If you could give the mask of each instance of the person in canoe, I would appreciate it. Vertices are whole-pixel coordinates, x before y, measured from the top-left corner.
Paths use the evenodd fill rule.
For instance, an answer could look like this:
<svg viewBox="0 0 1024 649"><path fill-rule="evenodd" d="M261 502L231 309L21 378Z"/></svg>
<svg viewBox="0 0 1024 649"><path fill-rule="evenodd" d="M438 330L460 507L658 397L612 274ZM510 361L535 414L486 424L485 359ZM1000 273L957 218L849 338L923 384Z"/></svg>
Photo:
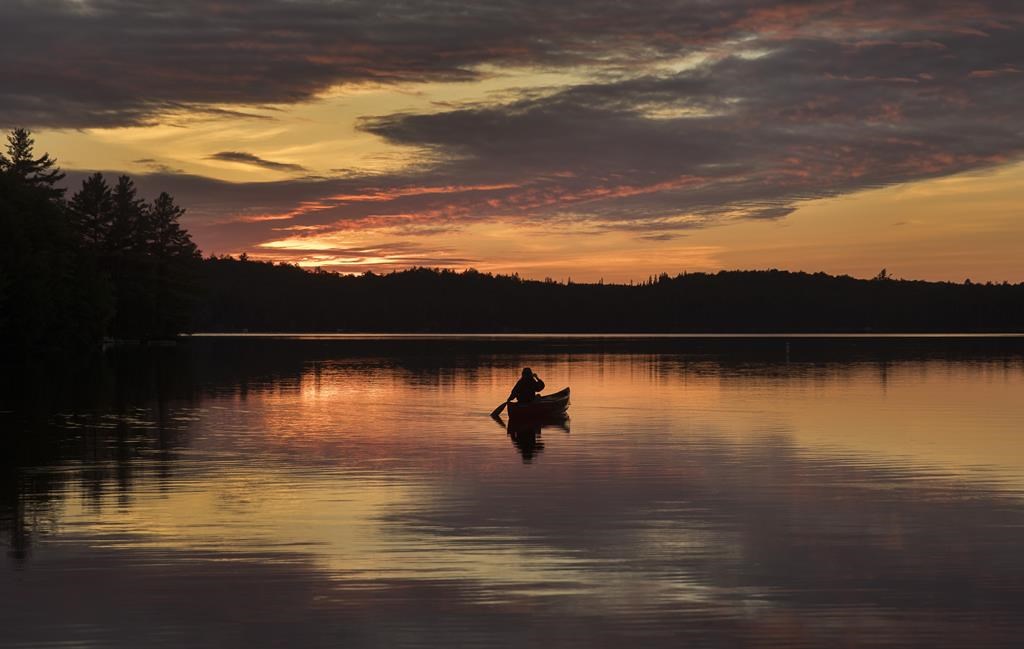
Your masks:
<svg viewBox="0 0 1024 649"><path fill-rule="evenodd" d="M544 389L545 385L543 381L528 367L522 369L521 377L514 386L506 402L510 402L514 399L521 403L534 401L537 397L538 393Z"/></svg>

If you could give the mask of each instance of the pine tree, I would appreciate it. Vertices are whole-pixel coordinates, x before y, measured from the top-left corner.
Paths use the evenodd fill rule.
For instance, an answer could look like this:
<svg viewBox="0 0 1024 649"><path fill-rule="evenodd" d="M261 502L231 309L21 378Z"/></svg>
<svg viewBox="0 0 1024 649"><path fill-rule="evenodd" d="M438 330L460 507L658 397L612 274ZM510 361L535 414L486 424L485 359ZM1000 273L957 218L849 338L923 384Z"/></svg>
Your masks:
<svg viewBox="0 0 1024 649"><path fill-rule="evenodd" d="M138 230L146 221L146 205L144 200L140 199L134 182L128 175L123 175L118 178L117 184L112 191L112 200L113 208L110 229L107 241L108 250L113 254L126 253L136 248L139 240Z"/></svg>
<svg viewBox="0 0 1024 649"><path fill-rule="evenodd" d="M64 189L54 186L66 176L56 165L56 161L46 153L39 157L34 157L34 140L28 130L21 128L10 131L7 137L6 155L0 153L0 171L13 176L22 184L37 190L48 197L56 199L63 197Z"/></svg>
<svg viewBox="0 0 1024 649"><path fill-rule="evenodd" d="M34 354L47 350L85 349L98 341L113 313L111 286L96 266L94 256L83 246L79 232L74 228L62 198L63 191L53 187L63 176L48 155L34 157L33 143L26 130L10 132L6 155L0 155L0 289L0 364L8 356L30 361Z"/></svg>
<svg viewBox="0 0 1024 649"><path fill-rule="evenodd" d="M185 211L164 191L149 205L145 212L152 237L148 248L152 266L155 272L153 291L155 299L154 308L153 335L160 336L173 335L188 327L196 293L198 264L202 257L188 232L180 226L179 220Z"/></svg>
<svg viewBox="0 0 1024 649"><path fill-rule="evenodd" d="M10 132L6 152L0 155L0 355L21 350L29 354L42 347L90 347L105 334L120 338L137 339L172 336L188 327L197 292L200 255L188 232L178 222L184 212L166 192L149 204L140 197L132 179L122 175L112 188L99 172L88 177L68 203L56 185L64 176L49 155L34 156L34 143L28 131L21 129Z"/></svg>
<svg viewBox="0 0 1024 649"><path fill-rule="evenodd" d="M80 190L73 195L69 205L72 217L85 243L95 249L105 248L113 222L113 209L114 205L111 190L101 173L97 172L85 179Z"/></svg>
<svg viewBox="0 0 1024 649"><path fill-rule="evenodd" d="M185 209L178 206L169 194L163 191L153 202L147 211L149 226L152 230L154 235L151 244L151 251L159 257L194 257L198 255L198 250L189 233L180 226L179 219L185 213Z"/></svg>

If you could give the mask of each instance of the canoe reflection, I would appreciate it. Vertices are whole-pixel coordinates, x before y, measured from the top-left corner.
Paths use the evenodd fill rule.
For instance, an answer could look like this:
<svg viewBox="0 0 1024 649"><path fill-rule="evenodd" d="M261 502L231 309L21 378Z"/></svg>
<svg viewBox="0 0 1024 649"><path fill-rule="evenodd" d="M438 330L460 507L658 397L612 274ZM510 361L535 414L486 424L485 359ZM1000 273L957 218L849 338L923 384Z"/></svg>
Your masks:
<svg viewBox="0 0 1024 649"><path fill-rule="evenodd" d="M541 437L543 430L558 429L565 433L570 433L569 417L562 413L542 418L522 419L512 418L506 423L501 417L493 416L494 420L505 429L515 447L519 451L524 463L530 463L536 455L544 449L544 443Z"/></svg>

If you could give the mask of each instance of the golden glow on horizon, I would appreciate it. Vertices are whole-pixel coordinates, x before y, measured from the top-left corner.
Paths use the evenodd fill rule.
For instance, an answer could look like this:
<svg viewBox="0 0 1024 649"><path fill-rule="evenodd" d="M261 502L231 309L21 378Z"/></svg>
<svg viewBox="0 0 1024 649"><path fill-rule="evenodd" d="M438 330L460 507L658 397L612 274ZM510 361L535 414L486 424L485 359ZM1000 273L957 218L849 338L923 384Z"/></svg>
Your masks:
<svg viewBox="0 0 1024 649"><path fill-rule="evenodd" d="M739 220L713 227L682 230L663 241L643 239L635 233L613 231L581 234L571 228L506 222L479 223L427 237L430 247L470 261L450 266L499 273L519 273L524 277L616 282L640 281L663 272L715 272L723 269L770 268L871 277L884 267L899 277L934 280L1024 281L1024 267L1020 255L1020 242L1024 240L1024 219L1019 206L1024 204L1024 163L988 171L945 178L804 203L790 216L775 221ZM264 249L325 250L335 247L372 245L374 241L394 239L394 233L382 228L317 234L312 237L288 237L262 245ZM321 266L344 271L330 255L314 260L299 253L295 257L273 256L278 262L294 258L303 266ZM379 257L375 263L381 267L402 258ZM348 262L357 265L366 263L357 257ZM258 259L264 253L248 251Z"/></svg>

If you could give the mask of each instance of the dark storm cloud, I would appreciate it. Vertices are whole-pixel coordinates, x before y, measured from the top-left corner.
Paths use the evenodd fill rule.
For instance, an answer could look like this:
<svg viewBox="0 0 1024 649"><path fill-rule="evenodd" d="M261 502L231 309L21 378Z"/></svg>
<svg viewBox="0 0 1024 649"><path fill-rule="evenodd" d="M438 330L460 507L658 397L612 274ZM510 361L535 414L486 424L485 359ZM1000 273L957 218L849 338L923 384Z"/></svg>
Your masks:
<svg viewBox="0 0 1024 649"><path fill-rule="evenodd" d="M209 155L208 159L252 165L269 170L287 172L303 172L307 170L300 165L296 164L277 162L265 159L248 152L232 151L225 151Z"/></svg>

